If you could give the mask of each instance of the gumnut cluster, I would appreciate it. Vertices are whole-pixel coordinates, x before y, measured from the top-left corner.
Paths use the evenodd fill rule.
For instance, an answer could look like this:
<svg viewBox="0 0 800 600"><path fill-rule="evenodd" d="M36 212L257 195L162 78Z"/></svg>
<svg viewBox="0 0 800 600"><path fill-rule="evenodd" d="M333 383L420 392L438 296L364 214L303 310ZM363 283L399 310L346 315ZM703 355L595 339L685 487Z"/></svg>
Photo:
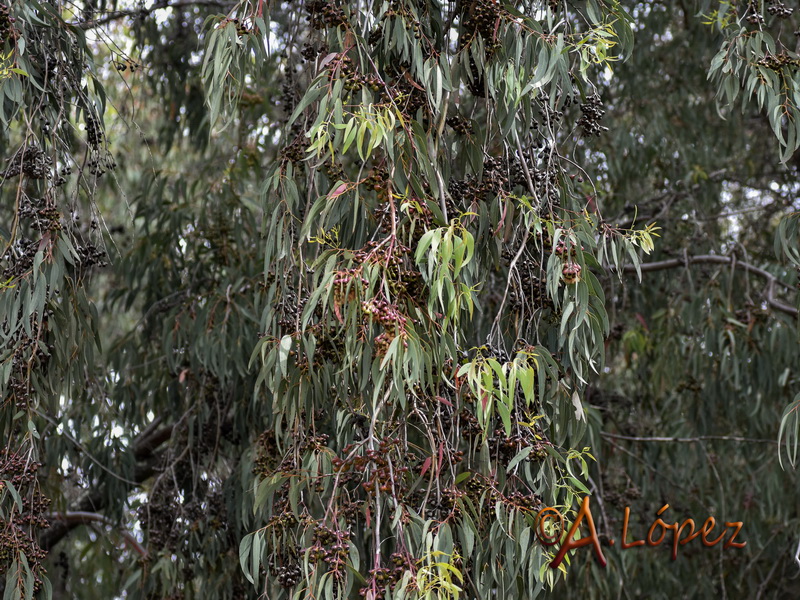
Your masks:
<svg viewBox="0 0 800 600"><path fill-rule="evenodd" d="M137 513L142 529L147 532L148 547L153 550L159 550L163 549L176 550L180 540L180 533L178 523L181 508L175 498L175 490L166 489L164 485L159 487L151 493L148 501L140 506Z"/></svg>
<svg viewBox="0 0 800 600"><path fill-rule="evenodd" d="M579 282L581 277L581 267L578 263L569 263L565 264L562 270L562 276L565 283L569 284L573 284Z"/></svg>
<svg viewBox="0 0 800 600"><path fill-rule="evenodd" d="M376 600L385 598L383 590L388 586L391 590L402 578L404 573L408 571L412 572L416 571L414 561L410 555L400 552L396 552L390 555L389 566L385 567L376 567L370 570L367 580L367 585L359 590L360 597L366 597L369 592L373 592L372 597Z"/></svg>
<svg viewBox="0 0 800 600"><path fill-rule="evenodd" d="M385 327L391 327L395 326L404 329L407 322L407 318L399 310L398 306L381 299L372 299L362 303L362 310L374 320Z"/></svg>
<svg viewBox="0 0 800 600"><path fill-rule="evenodd" d="M571 258L575 257L577 253L576 249L576 245L570 241L561 240L556 246L555 251L556 255L563 259Z"/></svg>
<svg viewBox="0 0 800 600"><path fill-rule="evenodd" d="M339 305L356 299L357 293L357 287L364 287L368 285L368 280L360 275L360 269L356 268L350 268L337 271L332 282L334 287L333 295L335 304Z"/></svg>
<svg viewBox="0 0 800 600"><path fill-rule="evenodd" d="M4 4L0 4L0 40L4 41L16 36L16 31L14 27L15 17L10 15L10 7Z"/></svg>
<svg viewBox="0 0 800 600"><path fill-rule="evenodd" d="M402 314L398 305L381 299L373 299L362 303L362 309L366 315L384 327L384 331L374 338L374 350L376 357L384 357L388 351L395 338L399 336L404 347L408 347L406 326L408 318Z"/></svg>
<svg viewBox="0 0 800 600"><path fill-rule="evenodd" d="M49 165L52 165L52 157L44 152L36 143L29 146L22 148L10 162L3 175L6 179L22 174L32 179L43 179L51 176Z"/></svg>
<svg viewBox="0 0 800 600"><path fill-rule="evenodd" d="M580 107L582 114L578 121L578 125L583 131L586 136L597 136L609 129L600 125L600 121L605 112L602 108L603 105L599 95L595 93L587 98L585 102Z"/></svg>
<svg viewBox="0 0 800 600"><path fill-rule="evenodd" d="M347 24L347 18L343 9L332 2L324 0L313 0L305 4L305 9L308 14L306 19L314 29L320 30L342 26Z"/></svg>
<svg viewBox="0 0 800 600"><path fill-rule="evenodd" d="M364 179L363 184L369 189L376 192L377 199L379 203L388 202L389 198L388 195L389 193L387 184L389 179L389 175L385 168L375 166L369 173L368 176Z"/></svg>
<svg viewBox="0 0 800 600"><path fill-rule="evenodd" d="M225 18L220 22L218 27L222 28L226 27L230 22L235 26L236 32L238 37L242 37L247 35L251 33L252 29L242 22L237 18Z"/></svg>
<svg viewBox="0 0 800 600"><path fill-rule="evenodd" d="M756 61L756 64L776 72L780 71L785 67L797 67L800 63L800 59L794 58L785 52L775 54L769 53Z"/></svg>
<svg viewBox="0 0 800 600"><path fill-rule="evenodd" d="M562 241L557 244L555 251L556 255L560 257L563 263L562 272L562 278L565 283L572 284L579 282L581 278L581 266L574 259L577 253L575 245L569 241L566 242Z"/></svg>
<svg viewBox="0 0 800 600"><path fill-rule="evenodd" d="M469 119L460 114L457 114L446 119L446 124L449 126L457 133L461 135L470 135L474 133L473 127Z"/></svg>
<svg viewBox="0 0 800 600"><path fill-rule="evenodd" d="M773 0L768 0L768 4L770 4L767 9L768 13L780 19L785 19L791 16L793 12L793 9L788 7L784 2Z"/></svg>
<svg viewBox="0 0 800 600"><path fill-rule="evenodd" d="M86 117L86 122L87 142L90 147L97 148L102 142L103 137L101 125L98 118L90 112L87 112Z"/></svg>
<svg viewBox="0 0 800 600"><path fill-rule="evenodd" d="M463 180L451 180L448 186L448 190L455 203L463 207L469 207L475 202L483 202L509 190L509 165L504 158L488 157L484 160L482 176L480 180L476 175L469 175Z"/></svg>
<svg viewBox="0 0 800 600"><path fill-rule="evenodd" d="M364 86L375 92L380 91L383 87L382 80L373 74L365 75L358 71L353 62L352 58L348 56L344 53L340 53L331 61L328 73L329 80L333 81L337 76L344 80L344 89L350 91L360 90Z"/></svg>
<svg viewBox="0 0 800 600"><path fill-rule="evenodd" d="M285 588L290 588L296 585L302 577L302 569L298 563L289 563L291 564L282 565L276 568L276 577L278 584Z"/></svg>
<svg viewBox="0 0 800 600"><path fill-rule="evenodd" d="M301 56L303 57L304 61L309 62L314 61L320 53L320 47L314 44L308 42L304 42L301 52Z"/></svg>
<svg viewBox="0 0 800 600"><path fill-rule="evenodd" d="M331 571L335 572L345 570L349 553L350 532L345 530L329 528L318 522L314 528L312 543L307 550L309 558L309 563L314 564L325 562Z"/></svg>
<svg viewBox="0 0 800 600"><path fill-rule="evenodd" d="M36 477L41 464L30 459L29 454L22 452L15 452L8 449L0 453L0 496L8 494L6 487L11 484L22 500L22 509L18 510L16 505L12 503L13 508L0 515L0 573L6 574L14 561L19 560L20 555L24 556L34 576L33 591L39 591L43 584L41 577L45 572L42 563L48 554L37 544L36 529L47 528L48 522L42 514L48 509L50 501L39 492Z"/></svg>
<svg viewBox="0 0 800 600"><path fill-rule="evenodd" d="M529 447L533 449L529 455L529 459L545 459L548 455L545 445L552 445L548 442L537 440L531 435L525 435L513 432L507 436L503 428L497 428L492 436L488 438L488 442L495 454L503 464L507 465L522 449Z"/></svg>
<svg viewBox="0 0 800 600"><path fill-rule="evenodd" d="M87 162L87 165L91 174L99 178L109 170L113 170L118 166L111 153L104 153L96 152L92 152Z"/></svg>
<svg viewBox="0 0 800 600"><path fill-rule="evenodd" d="M361 487L367 494L373 494L378 491L386 493L401 493L405 488L402 477L411 469L391 464L391 455L399 456L401 442L400 438L385 438L380 440L377 448L367 450L360 454L344 459L335 456L331 461L334 470L346 479L360 478L364 473L368 474L368 480L361 483ZM343 450L344 456L350 456L352 445Z"/></svg>
<svg viewBox="0 0 800 600"><path fill-rule="evenodd" d="M395 17L403 20L406 31L411 31L416 39L422 39L421 24L415 17L413 12L400 0L391 0L387 11L382 15L379 26L371 32L369 42L374 45L379 42L383 34L385 20Z"/></svg>
<svg viewBox="0 0 800 600"><path fill-rule="evenodd" d="M473 30L483 38L488 49L492 40L493 42L497 22L502 16L502 4L497 0L477 0L477 2L472 3L471 8L468 12L464 21L464 25L465 31Z"/></svg>
<svg viewBox="0 0 800 600"><path fill-rule="evenodd" d="M288 162L299 163L304 159L305 155L306 142L304 136L305 135L298 135L293 141L281 149L280 154L282 161Z"/></svg>

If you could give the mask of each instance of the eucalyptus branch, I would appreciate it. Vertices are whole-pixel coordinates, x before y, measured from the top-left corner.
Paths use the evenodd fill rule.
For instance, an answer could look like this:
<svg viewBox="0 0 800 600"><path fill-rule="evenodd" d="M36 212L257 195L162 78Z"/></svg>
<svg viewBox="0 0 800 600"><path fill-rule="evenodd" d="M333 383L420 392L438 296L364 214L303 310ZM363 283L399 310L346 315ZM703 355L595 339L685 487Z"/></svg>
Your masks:
<svg viewBox="0 0 800 600"><path fill-rule="evenodd" d="M797 309L775 298L775 286L778 285L788 290L794 289L767 271L749 263L738 260L731 256L711 255L686 255L684 259L679 258L641 264L639 268L641 272L649 272L684 267L693 264L716 264L731 265L764 278L767 282L767 302L769 306L777 310L796 317L798 313ZM624 272L636 272L636 266L629 264L623 267Z"/></svg>
<svg viewBox="0 0 800 600"><path fill-rule="evenodd" d="M138 461L131 480L140 484L154 475L160 458L156 451L160 444L169 439L172 432L173 426L166 426L146 433L135 440L131 447L131 451ZM74 519L70 520L57 519L53 521L48 529L41 532L39 539L40 546L45 550L51 549L81 523ZM72 506L66 513L96 513L105 508L107 500L102 490L98 488L91 488L78 500Z"/></svg>
<svg viewBox="0 0 800 600"><path fill-rule="evenodd" d="M69 24L85 30L96 28L127 17L142 17L147 16L158 10L173 8L179 9L194 6L206 6L233 7L236 3L219 0L162 0L157 2L148 8L143 7L135 9L113 11L99 18L90 21L71 23Z"/></svg>
<svg viewBox="0 0 800 600"><path fill-rule="evenodd" d="M129 546L141 556L146 558L148 555L147 550L143 547L130 532L108 518L101 514L87 511L68 511L46 514L43 516L50 521L57 521L71 525L73 527L95 523L99 523L116 529Z"/></svg>
<svg viewBox="0 0 800 600"><path fill-rule="evenodd" d="M649 437L629 436L605 432L601 432L601 437L639 442L658 442L697 443L705 441L729 441L749 443L763 443L776 445L778 441L770 439L750 438L738 436L710 435L704 435L693 437Z"/></svg>

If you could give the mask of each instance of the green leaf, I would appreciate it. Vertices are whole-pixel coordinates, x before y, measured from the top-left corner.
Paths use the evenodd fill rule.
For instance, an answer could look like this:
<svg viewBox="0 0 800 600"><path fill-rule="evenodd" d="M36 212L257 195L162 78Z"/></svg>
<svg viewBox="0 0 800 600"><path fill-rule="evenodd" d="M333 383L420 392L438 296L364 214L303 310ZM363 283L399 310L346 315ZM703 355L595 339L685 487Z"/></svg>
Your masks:
<svg viewBox="0 0 800 600"><path fill-rule="evenodd" d="M506 472L511 473L517 465L528 457L533 449L532 445L524 448L515 455L509 463Z"/></svg>
<svg viewBox="0 0 800 600"><path fill-rule="evenodd" d="M254 534L247 534L241 540L239 548L239 557L241 569L247 580L251 583L255 584L255 581L248 568L248 564L253 546Z"/></svg>

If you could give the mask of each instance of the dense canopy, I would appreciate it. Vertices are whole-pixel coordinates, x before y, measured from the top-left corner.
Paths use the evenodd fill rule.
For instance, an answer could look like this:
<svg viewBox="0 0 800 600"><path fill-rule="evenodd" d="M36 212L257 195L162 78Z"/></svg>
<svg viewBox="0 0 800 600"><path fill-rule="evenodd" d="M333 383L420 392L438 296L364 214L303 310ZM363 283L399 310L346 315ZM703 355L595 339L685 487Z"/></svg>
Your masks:
<svg viewBox="0 0 800 600"><path fill-rule="evenodd" d="M800 590L797 454L800 438L800 385L798 348L800 187L800 12L780 1L316 0L0 0L0 270L0 587L4 598L157 599L391 599L796 597ZM553 561L578 519L577 537L598 540ZM690 539L711 517L717 528Z"/></svg>

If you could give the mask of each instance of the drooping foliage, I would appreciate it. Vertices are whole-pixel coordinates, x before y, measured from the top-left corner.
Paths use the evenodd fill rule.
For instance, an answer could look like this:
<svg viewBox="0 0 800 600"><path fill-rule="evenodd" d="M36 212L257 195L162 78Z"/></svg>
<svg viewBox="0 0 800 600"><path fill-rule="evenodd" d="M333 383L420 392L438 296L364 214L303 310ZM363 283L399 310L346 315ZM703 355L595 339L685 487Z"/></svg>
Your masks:
<svg viewBox="0 0 800 600"><path fill-rule="evenodd" d="M185 1L67 3L15 1L0 10L3 179L1 429L6 445L0 457L0 585L10 597L151 598L461 598L650 595L655 581L663 597L790 593L796 512L798 251L795 14L779 2L470 2ZM674 563L666 547L619 551L624 506L632 507L631 535L641 537L666 502L665 521L743 520L746 550L688 544ZM603 570L585 548L551 570L561 529L536 520L541 508L556 507L569 525L584 495L590 499L609 563Z"/></svg>

